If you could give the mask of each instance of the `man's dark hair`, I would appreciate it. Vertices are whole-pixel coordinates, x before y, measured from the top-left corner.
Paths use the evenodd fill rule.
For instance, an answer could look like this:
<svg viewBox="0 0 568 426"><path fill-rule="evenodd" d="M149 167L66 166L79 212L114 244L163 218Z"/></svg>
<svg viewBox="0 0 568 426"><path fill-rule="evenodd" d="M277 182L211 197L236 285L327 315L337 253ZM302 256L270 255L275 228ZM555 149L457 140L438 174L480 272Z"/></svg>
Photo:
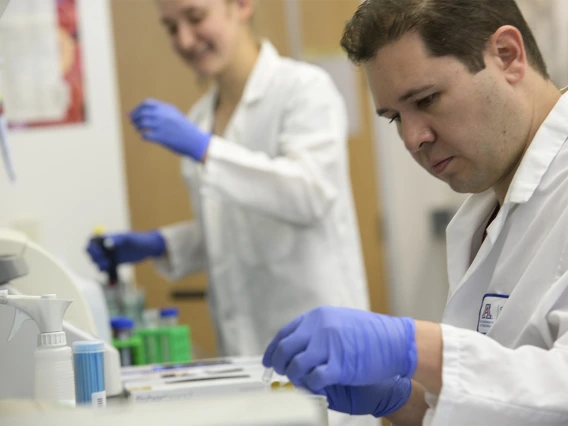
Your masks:
<svg viewBox="0 0 568 426"><path fill-rule="evenodd" d="M363 63L373 58L380 49L398 40L407 33L416 31L421 37L429 53L434 57L453 56L460 60L473 74L485 69L483 53L489 39L501 26L508 25L516 27L522 35L529 64L545 78L549 79L547 68L532 32L514 0L367 0L361 4L351 20L347 22L341 44L351 60L357 64Z"/></svg>

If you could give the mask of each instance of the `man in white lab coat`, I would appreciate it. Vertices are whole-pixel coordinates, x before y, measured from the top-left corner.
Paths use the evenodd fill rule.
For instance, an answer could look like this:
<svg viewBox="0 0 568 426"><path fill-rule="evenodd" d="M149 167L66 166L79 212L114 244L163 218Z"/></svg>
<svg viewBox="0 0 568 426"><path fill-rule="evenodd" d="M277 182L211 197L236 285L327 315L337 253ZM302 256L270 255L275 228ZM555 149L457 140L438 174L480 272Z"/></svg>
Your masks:
<svg viewBox="0 0 568 426"><path fill-rule="evenodd" d="M331 406L342 411L376 414L377 408L395 424L454 425L568 425L568 95L552 84L537 45L514 0L366 0L347 24L342 44L353 61L363 65L379 115L395 122L408 151L421 166L457 191L472 193L446 229L450 291L442 325L342 308L322 307L304 314L281 329L265 353L264 364L314 392L327 395ZM399 391L410 383L412 392Z"/></svg>

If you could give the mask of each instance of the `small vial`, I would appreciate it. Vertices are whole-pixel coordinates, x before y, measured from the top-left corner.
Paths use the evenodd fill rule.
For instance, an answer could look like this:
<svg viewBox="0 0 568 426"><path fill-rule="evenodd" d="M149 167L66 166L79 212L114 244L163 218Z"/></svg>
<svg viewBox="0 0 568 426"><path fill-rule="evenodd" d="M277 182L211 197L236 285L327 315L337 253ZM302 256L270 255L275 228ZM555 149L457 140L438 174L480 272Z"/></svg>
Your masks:
<svg viewBox="0 0 568 426"><path fill-rule="evenodd" d="M157 330L160 326L160 314L159 310L155 309L148 309L143 311L142 315L144 327L146 328L146 332L144 334L144 344L146 353L147 361L149 364L157 363L159 359L158 352L158 344L157 337L154 333L150 333L149 330Z"/></svg>
<svg viewBox="0 0 568 426"><path fill-rule="evenodd" d="M155 309L146 309L148 310L144 310L142 315L143 319L144 327L148 329L154 329L159 327L160 325L160 314L159 310Z"/></svg>
<svg viewBox="0 0 568 426"><path fill-rule="evenodd" d="M179 312L177 308L173 307L168 307L160 310L160 320L162 328L176 327L178 324L178 320ZM168 334L164 334L162 337L162 362L172 362Z"/></svg>
<svg viewBox="0 0 568 426"><path fill-rule="evenodd" d="M266 384L270 384L272 380L272 377L274 372L273 368L265 368L264 372L262 376L262 382L264 382Z"/></svg>
<svg viewBox="0 0 568 426"><path fill-rule="evenodd" d="M111 325L113 333L113 338L117 340L127 340L131 338L133 334L134 321L128 318L124 317L116 317L111 319ZM122 348L118 348L120 354L121 366L132 366L132 355L131 348L127 347Z"/></svg>
<svg viewBox="0 0 568 426"><path fill-rule="evenodd" d="M179 310L174 307L167 307L169 308L164 308L160 310L160 314L161 324L162 327L174 327L178 325Z"/></svg>

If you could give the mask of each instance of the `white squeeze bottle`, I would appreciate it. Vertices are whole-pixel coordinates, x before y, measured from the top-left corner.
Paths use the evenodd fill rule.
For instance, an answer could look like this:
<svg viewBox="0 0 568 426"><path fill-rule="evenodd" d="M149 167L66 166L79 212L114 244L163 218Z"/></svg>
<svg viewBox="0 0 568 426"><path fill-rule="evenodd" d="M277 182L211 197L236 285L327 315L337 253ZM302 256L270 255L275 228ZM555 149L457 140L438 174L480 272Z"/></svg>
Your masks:
<svg viewBox="0 0 568 426"><path fill-rule="evenodd" d="M63 317L72 300L58 300L54 294L39 296L9 295L7 290L0 290L0 304L16 307L16 314L8 341L15 335L24 321L29 320L35 321L39 329L38 346L35 352L35 372L34 395L36 400L47 401L66 406L75 406L75 390L72 351L66 343L66 336L63 330Z"/></svg>

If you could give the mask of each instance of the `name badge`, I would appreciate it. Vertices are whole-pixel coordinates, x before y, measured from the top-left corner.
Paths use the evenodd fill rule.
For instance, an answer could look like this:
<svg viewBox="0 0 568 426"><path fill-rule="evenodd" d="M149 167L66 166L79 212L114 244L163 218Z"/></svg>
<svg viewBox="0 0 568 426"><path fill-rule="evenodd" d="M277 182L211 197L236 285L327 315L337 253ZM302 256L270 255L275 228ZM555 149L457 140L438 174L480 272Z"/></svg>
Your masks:
<svg viewBox="0 0 568 426"><path fill-rule="evenodd" d="M492 294L487 294L483 297L480 309L478 321L477 331L483 334L486 334L496 321L502 311L509 296L508 295Z"/></svg>

